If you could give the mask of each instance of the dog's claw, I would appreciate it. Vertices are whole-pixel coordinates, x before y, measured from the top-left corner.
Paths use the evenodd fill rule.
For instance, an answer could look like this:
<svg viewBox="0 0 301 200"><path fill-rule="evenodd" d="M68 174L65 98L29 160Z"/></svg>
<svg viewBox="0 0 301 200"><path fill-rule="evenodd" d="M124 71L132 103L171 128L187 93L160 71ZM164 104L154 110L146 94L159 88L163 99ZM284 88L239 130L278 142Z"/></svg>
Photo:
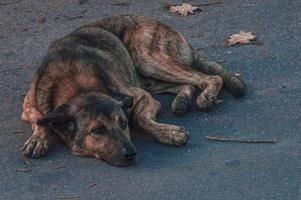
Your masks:
<svg viewBox="0 0 301 200"><path fill-rule="evenodd" d="M27 157L36 158L38 158L44 155L46 152L48 148L48 141L46 137L40 137L36 135L32 135L24 144L21 148L22 153Z"/></svg>
<svg viewBox="0 0 301 200"><path fill-rule="evenodd" d="M208 112L209 110L213 109L213 108L216 104L220 103L221 100L216 100L218 99L214 96L205 96L201 95L198 97L196 102L199 109L200 110L204 112Z"/></svg>

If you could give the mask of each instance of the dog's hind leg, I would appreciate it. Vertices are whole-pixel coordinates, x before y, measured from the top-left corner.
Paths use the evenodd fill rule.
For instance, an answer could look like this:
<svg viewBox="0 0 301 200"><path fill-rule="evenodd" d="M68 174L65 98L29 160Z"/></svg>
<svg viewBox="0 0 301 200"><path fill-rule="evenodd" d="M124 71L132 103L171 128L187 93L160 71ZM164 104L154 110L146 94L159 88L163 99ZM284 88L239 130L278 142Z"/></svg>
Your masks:
<svg viewBox="0 0 301 200"><path fill-rule="evenodd" d="M176 84L183 85L187 85L187 84L195 86L202 90L202 92L196 101L197 105L199 109L205 111L209 108L217 101L217 97L222 87L223 79L219 76L213 76L207 75L195 70L172 58L166 55L158 53L154 53L152 56L144 55L138 58L136 63L138 72L144 76L149 77L163 81Z"/></svg>
<svg viewBox="0 0 301 200"><path fill-rule="evenodd" d="M215 63L206 62L200 61L200 60L193 49L181 35L167 26L155 21L149 21L142 23L133 30L128 31L124 34L123 41L128 49L135 64L137 70L141 76L148 77L162 81L184 85L188 84L196 86L203 91L196 102L200 110L208 110L216 101L217 96L224 82L224 86L236 97L242 96L244 93L245 87L242 81L237 78Z"/></svg>
<svg viewBox="0 0 301 200"><path fill-rule="evenodd" d="M215 62L211 61L201 60L198 58L194 59L196 60L192 67L193 68L200 71L205 74L212 75L217 75L223 78L223 87L231 93L234 97L238 98L244 95L246 90L246 86L242 80L237 76L235 74L228 71L219 64Z"/></svg>
<svg viewBox="0 0 301 200"><path fill-rule="evenodd" d="M135 100L134 105L132 109L132 118L134 126L140 131L150 135L158 142L163 144L176 146L180 146L186 143L189 137L189 133L184 129L186 128L173 125L159 123L155 121L157 113L160 108L160 103L154 99L152 97L148 92L139 88L130 88Z"/></svg>
<svg viewBox="0 0 301 200"><path fill-rule="evenodd" d="M176 96L171 106L174 113L179 115L187 113L192 103L193 97L198 87L188 84L181 85L172 83L165 82L154 79L144 78L143 81L142 85L144 89L148 91L152 94L169 93L175 94Z"/></svg>

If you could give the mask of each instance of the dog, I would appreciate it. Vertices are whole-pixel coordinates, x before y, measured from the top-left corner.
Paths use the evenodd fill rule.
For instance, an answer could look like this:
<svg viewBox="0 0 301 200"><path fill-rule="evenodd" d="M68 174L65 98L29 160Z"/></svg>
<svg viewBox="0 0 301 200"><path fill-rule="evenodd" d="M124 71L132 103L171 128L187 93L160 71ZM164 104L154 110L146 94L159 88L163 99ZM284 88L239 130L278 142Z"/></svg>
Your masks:
<svg viewBox="0 0 301 200"><path fill-rule="evenodd" d="M183 146L189 138L189 134L184 127L156 122L156 115L160 108L160 103L153 98L151 94L166 93L172 93L176 95L171 106L174 113L180 115L189 111L195 93L200 89L201 92L195 101L198 108L202 111L208 111L218 102L217 97L221 89L226 88L235 98L245 95L246 87L243 81L234 74L229 72L217 63L200 59L196 52L178 32L160 22L145 16L123 15L106 18L83 26L66 36L53 42L49 47L48 51L34 77L23 103L22 120L31 124L33 133L21 148L23 154L28 157L37 158L45 154L57 135L66 144L74 155L95 157L115 166L126 166L136 163L136 149L131 141L130 128L135 128L139 133L148 134L156 141L162 144L176 146Z"/></svg>

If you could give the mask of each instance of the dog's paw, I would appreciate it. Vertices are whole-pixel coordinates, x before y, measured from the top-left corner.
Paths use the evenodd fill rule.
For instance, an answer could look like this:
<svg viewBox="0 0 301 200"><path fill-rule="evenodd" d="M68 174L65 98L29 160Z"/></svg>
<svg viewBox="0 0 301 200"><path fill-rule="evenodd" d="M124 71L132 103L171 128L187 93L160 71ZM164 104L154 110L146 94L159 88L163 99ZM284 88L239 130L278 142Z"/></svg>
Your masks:
<svg viewBox="0 0 301 200"><path fill-rule="evenodd" d="M175 98L175 99L172 104L172 110L175 114L180 115L182 115L188 112L191 105L191 100L184 96L182 96Z"/></svg>
<svg viewBox="0 0 301 200"><path fill-rule="evenodd" d="M226 86L226 87L233 96L233 97L238 98L239 98L245 95L247 89L245 84L242 79L238 76L234 74L233 74L226 84L225 82Z"/></svg>
<svg viewBox="0 0 301 200"><path fill-rule="evenodd" d="M198 107L200 111L207 112L212 109L213 109L214 106L220 102L220 100L217 100L216 96L206 95L201 94L200 97L199 95L196 101L197 107Z"/></svg>
<svg viewBox="0 0 301 200"><path fill-rule="evenodd" d="M21 148L22 153L27 157L36 158L38 158L42 156L47 152L49 144L49 140L48 140L47 136L41 135L35 135L33 134L24 144Z"/></svg>
<svg viewBox="0 0 301 200"><path fill-rule="evenodd" d="M186 128L172 125L168 125L162 124L159 131L155 134L155 140L160 143L162 144L174 146L181 146L186 144L189 138L189 133L184 129Z"/></svg>

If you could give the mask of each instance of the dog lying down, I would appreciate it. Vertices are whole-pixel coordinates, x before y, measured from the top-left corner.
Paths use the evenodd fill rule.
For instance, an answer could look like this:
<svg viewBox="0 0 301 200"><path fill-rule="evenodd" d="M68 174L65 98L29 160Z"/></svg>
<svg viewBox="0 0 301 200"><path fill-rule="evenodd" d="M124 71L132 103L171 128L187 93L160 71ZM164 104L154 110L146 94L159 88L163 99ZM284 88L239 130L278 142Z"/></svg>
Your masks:
<svg viewBox="0 0 301 200"><path fill-rule="evenodd" d="M235 97L240 97L244 95L246 89L245 85L240 78L227 71L217 63L200 60L196 52L179 33L167 26L148 17L140 16L123 15L108 18L83 26L66 36L53 42L50 46L47 53L40 67L34 76L28 92L24 100L23 107L22 119L31 124L33 132L21 149L25 156L37 158L45 154L57 135L69 147L73 154L83 156L95 157L115 166L125 166L135 163L136 151L131 139L129 127L134 128L141 134L148 134L158 142L166 145L179 146L183 145L187 142L189 135L185 128L175 125L163 124L156 122L156 115L160 108L160 103L153 98L151 94L166 93L172 93L176 95L171 107L175 114L183 114L188 112L193 100L193 96L198 90L202 91L196 99L197 107L202 111L207 111L217 103L217 97L222 87L228 90Z"/></svg>

